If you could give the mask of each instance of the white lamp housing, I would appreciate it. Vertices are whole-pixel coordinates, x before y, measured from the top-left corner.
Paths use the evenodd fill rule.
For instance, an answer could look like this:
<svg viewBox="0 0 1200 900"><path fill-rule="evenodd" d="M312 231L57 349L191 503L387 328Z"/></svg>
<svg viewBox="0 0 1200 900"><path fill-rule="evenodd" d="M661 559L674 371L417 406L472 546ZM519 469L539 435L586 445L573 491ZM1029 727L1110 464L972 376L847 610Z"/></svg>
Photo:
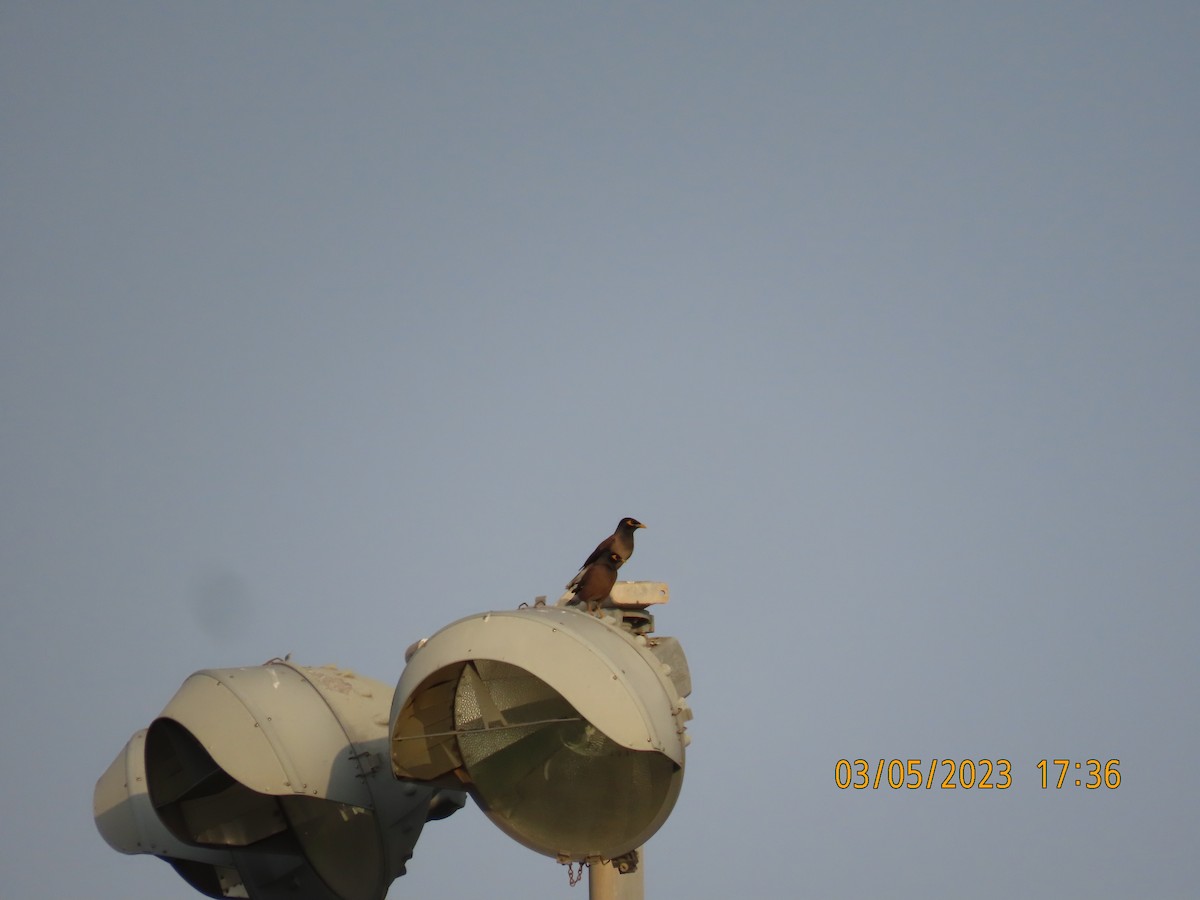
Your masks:
<svg viewBox="0 0 1200 900"><path fill-rule="evenodd" d="M684 770L685 724L692 715L680 691L689 691L685 659L676 640L638 635L618 625L619 610L602 620L577 609L550 606L486 613L462 619L434 634L413 653L397 686L391 710L391 764L397 776L465 786L492 821L521 844L562 861L615 859L641 846L663 824L678 798Z"/></svg>

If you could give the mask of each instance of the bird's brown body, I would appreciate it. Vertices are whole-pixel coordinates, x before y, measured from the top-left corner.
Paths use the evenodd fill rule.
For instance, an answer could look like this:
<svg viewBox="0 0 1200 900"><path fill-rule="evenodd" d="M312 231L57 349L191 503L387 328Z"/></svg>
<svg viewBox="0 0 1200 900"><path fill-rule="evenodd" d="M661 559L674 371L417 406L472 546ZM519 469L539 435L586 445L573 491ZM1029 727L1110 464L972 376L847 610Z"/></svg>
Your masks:
<svg viewBox="0 0 1200 900"><path fill-rule="evenodd" d="M578 585L575 590L575 596L572 602L583 604L589 613L594 613L610 594L616 582L618 568L622 560L618 553L611 552L585 566L577 578Z"/></svg>

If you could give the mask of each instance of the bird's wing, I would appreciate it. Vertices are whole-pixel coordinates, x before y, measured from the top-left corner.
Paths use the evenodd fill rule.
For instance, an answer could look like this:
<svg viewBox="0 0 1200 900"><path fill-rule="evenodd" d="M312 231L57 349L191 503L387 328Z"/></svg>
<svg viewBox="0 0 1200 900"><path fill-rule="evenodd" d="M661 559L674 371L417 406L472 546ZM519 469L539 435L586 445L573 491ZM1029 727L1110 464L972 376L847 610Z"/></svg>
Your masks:
<svg viewBox="0 0 1200 900"><path fill-rule="evenodd" d="M610 552L616 539L616 534L614 533L600 542L585 561L581 567L581 571L604 557Z"/></svg>
<svg viewBox="0 0 1200 900"><path fill-rule="evenodd" d="M566 586L566 590L573 591L577 589L584 572L588 567L602 558L610 552L616 537L615 533L599 543L585 561L571 581Z"/></svg>

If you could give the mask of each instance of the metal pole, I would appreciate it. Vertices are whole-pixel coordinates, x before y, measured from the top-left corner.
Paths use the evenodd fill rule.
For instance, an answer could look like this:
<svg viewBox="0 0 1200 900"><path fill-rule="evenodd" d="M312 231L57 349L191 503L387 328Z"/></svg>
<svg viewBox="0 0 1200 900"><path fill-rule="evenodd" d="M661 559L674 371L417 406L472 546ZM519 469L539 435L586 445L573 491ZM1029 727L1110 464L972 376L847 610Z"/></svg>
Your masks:
<svg viewBox="0 0 1200 900"><path fill-rule="evenodd" d="M589 880L589 900L644 900L645 847L638 849L639 864L635 871L624 874L620 874L615 867L607 863L588 866Z"/></svg>

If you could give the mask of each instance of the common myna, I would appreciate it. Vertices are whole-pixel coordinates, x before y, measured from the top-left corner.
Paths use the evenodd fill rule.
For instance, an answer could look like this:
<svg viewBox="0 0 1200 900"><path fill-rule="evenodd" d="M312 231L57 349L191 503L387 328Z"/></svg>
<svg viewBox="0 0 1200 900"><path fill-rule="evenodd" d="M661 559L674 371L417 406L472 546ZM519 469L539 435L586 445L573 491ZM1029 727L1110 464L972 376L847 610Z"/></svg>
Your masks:
<svg viewBox="0 0 1200 900"><path fill-rule="evenodd" d="M588 567L610 553L614 553L618 558L615 567L619 569L630 557L634 549L634 531L647 526L631 517L621 519L612 535L601 541L585 561L576 575L566 587L568 591L576 590L585 571Z"/></svg>

